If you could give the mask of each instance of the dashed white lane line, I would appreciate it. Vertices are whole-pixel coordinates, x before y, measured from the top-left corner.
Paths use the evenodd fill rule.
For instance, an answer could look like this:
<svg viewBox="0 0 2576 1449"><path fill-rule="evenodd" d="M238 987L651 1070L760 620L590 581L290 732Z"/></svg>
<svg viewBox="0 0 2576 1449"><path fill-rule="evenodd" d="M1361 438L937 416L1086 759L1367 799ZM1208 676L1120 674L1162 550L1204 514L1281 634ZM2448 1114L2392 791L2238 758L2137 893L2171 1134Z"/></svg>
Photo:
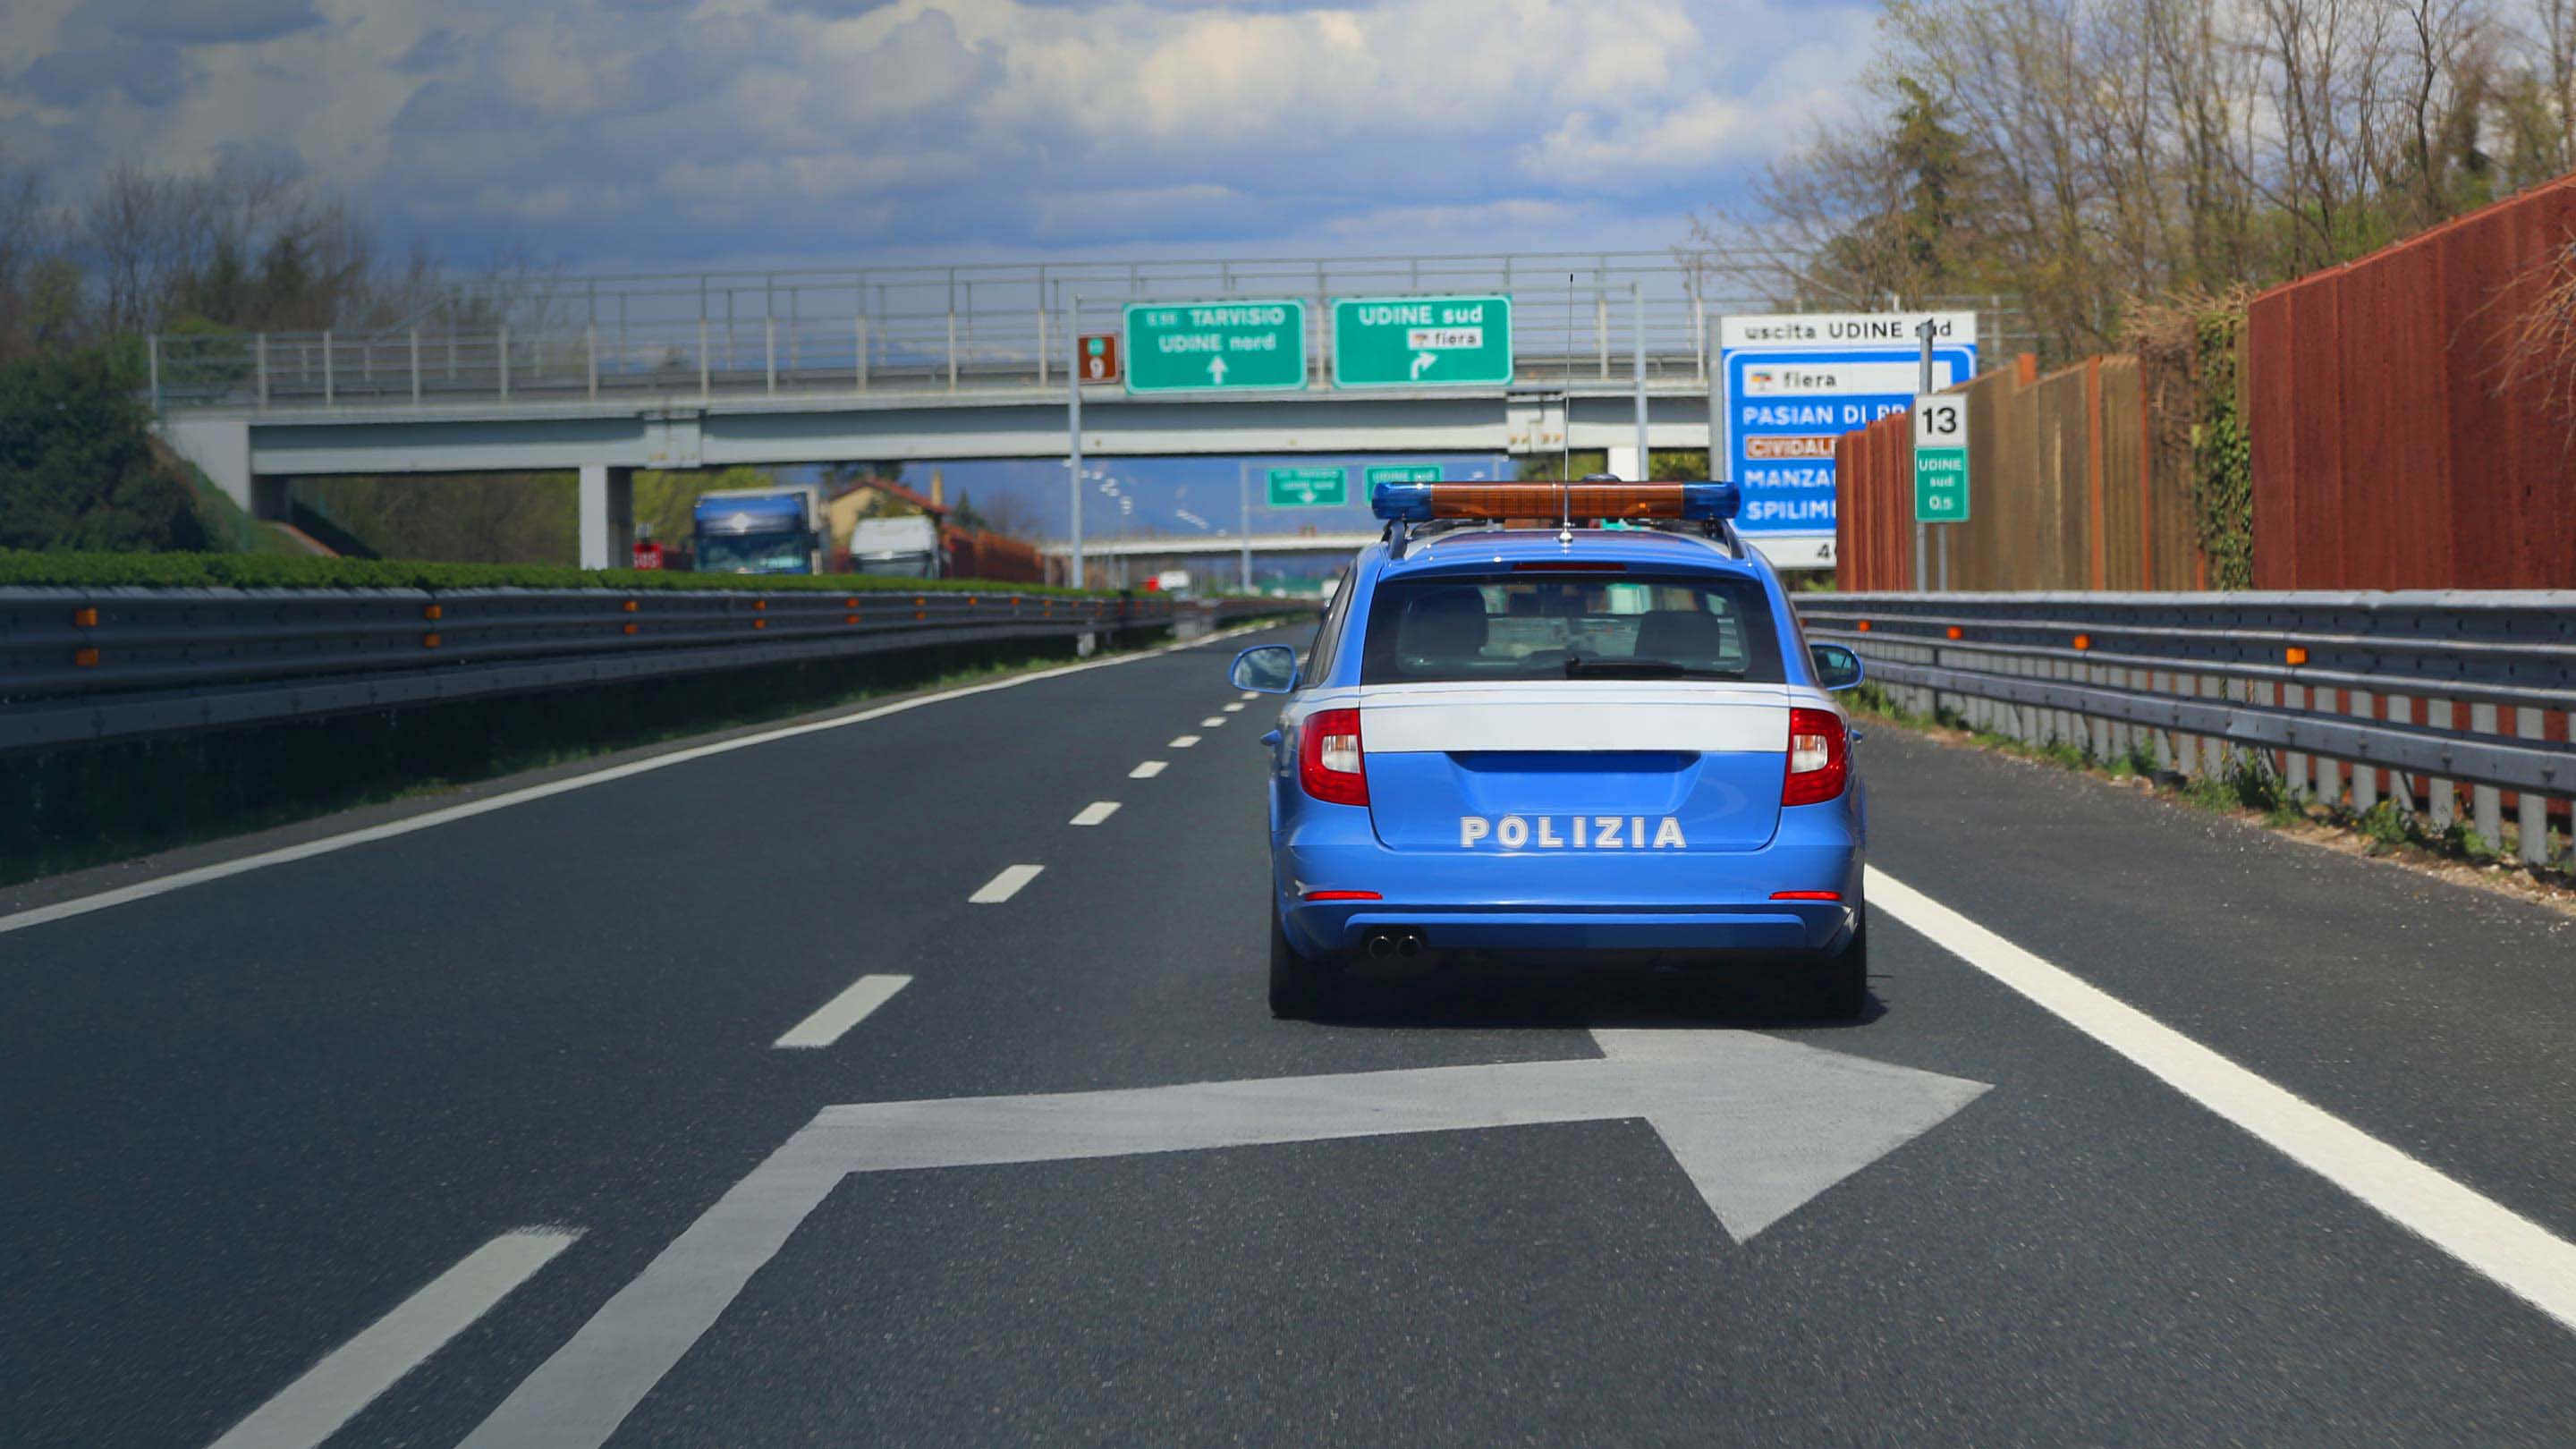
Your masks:
<svg viewBox="0 0 2576 1449"><path fill-rule="evenodd" d="M1150 779L1162 773L1168 763L1160 760L1148 760L1140 763L1130 771L1129 779Z"/></svg>
<svg viewBox="0 0 2576 1449"><path fill-rule="evenodd" d="M214 1442L212 1449L308 1449L323 1442L368 1404L535 1273L581 1235L577 1229L529 1228L505 1233L483 1245L318 1363Z"/></svg>
<svg viewBox="0 0 2576 1449"><path fill-rule="evenodd" d="M536 785L382 824L191 869L93 894L0 916L0 935L242 874L400 836L541 799L772 742L850 727L942 702L1019 687L1064 676L1158 657L1273 626L1252 624L1148 650L1047 669L905 699L848 714L714 742Z"/></svg>
<svg viewBox="0 0 2576 1449"><path fill-rule="evenodd" d="M1200 737L1193 734L1184 734L1175 737L1167 743L1167 747L1178 749L1190 748L1200 742Z"/></svg>
<svg viewBox="0 0 2576 1449"><path fill-rule="evenodd" d="M829 1047L908 984L911 976L871 974L862 977L772 1043L778 1049L816 1049Z"/></svg>
<svg viewBox="0 0 2576 1449"><path fill-rule="evenodd" d="M1201 722L1201 729L1221 727L1227 722L1223 715L1206 717Z"/></svg>
<svg viewBox="0 0 2576 1449"><path fill-rule="evenodd" d="M1241 693L1240 698L1243 701L1250 701L1258 698L1258 692L1246 691Z"/></svg>
<svg viewBox="0 0 2576 1449"><path fill-rule="evenodd" d="M969 897L969 903L988 904L1006 902L1042 872L1044 866L1032 864L1018 864L1007 867Z"/></svg>
<svg viewBox="0 0 2576 1449"><path fill-rule="evenodd" d="M1120 801L1096 801L1086 806L1073 817L1069 823L1074 826L1094 826L1106 822L1120 807Z"/></svg>
<svg viewBox="0 0 2576 1449"><path fill-rule="evenodd" d="M2523 1299L2569 1328L2576 1329L2576 1245L2200 1044L1873 867L1867 871L1868 901L1979 970L1984 972Z"/></svg>
<svg viewBox="0 0 2576 1449"><path fill-rule="evenodd" d="M1223 712L1229 714L1241 712L1246 706L1242 701L1228 702L1223 707Z"/></svg>

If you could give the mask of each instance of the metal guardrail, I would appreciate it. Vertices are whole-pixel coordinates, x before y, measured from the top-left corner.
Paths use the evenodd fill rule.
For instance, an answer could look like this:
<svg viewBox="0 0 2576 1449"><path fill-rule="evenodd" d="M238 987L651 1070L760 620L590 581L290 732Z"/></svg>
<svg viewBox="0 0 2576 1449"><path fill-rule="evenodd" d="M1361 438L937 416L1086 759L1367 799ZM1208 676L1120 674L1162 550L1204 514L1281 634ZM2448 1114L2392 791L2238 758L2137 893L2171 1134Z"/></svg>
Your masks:
<svg viewBox="0 0 2576 1449"><path fill-rule="evenodd" d="M1516 376L1524 384L1628 388L1634 341L1643 335L1650 387L1704 389L1710 328L1717 313L1774 310L1708 268L1679 265L1667 251L863 267L558 279L507 306L476 305L393 332L154 336L148 348L156 408L335 408L500 402L536 405L634 398L685 400L804 394L914 394L1063 388L1072 332L1116 330L1124 303L1244 298L1306 300L1310 390L1331 389L1329 298L1498 292L1512 296ZM1918 299L1918 304L1979 311L1982 344L1997 355L2035 344L2033 328L2009 298L1980 296Z"/></svg>
<svg viewBox="0 0 2576 1449"><path fill-rule="evenodd" d="M552 590L0 588L0 752L184 733L271 721L903 649L1165 627L1193 620L1222 623L1313 608L1311 603L1270 599L1082 598L1014 592L1004 585L989 591Z"/></svg>
<svg viewBox="0 0 2576 1449"><path fill-rule="evenodd" d="M2469 786L2471 827L2494 848L2503 848L2503 793L2517 793L2518 855L2532 865L2551 862L2550 820L2567 817L2576 783L2569 710L2576 709L2576 591L2350 593L2008 593L1800 595L1797 604L1809 637L1847 644L1862 653L1870 674L1911 710L1961 714L1969 725L2040 745L2069 745L2102 760L2151 749L2157 768L2200 778L2250 764L2276 771L2292 795L2342 804L2367 812L2385 799L2445 830L2457 819L2457 786Z"/></svg>

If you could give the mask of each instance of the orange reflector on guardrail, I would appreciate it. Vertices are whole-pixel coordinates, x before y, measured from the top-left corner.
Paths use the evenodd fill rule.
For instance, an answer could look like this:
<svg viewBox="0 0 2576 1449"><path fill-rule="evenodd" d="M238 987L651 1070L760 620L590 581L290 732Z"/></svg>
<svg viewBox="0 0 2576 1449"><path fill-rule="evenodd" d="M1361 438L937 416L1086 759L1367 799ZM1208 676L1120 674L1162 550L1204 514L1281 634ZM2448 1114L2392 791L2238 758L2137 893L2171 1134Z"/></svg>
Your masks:
<svg viewBox="0 0 2576 1449"><path fill-rule="evenodd" d="M635 635L638 631L638 625L633 622L627 622L621 625L623 635Z"/></svg>
<svg viewBox="0 0 2576 1449"><path fill-rule="evenodd" d="M423 612L424 619L435 621L443 617L443 606L433 603L424 607Z"/></svg>
<svg viewBox="0 0 2576 1449"><path fill-rule="evenodd" d="M1962 639L1965 633L1961 626L1953 625L1948 627L1945 632L1947 638L1954 641Z"/></svg>
<svg viewBox="0 0 2576 1449"><path fill-rule="evenodd" d="M859 600L855 597L845 598L845 608L856 609L859 605Z"/></svg>
<svg viewBox="0 0 2576 1449"><path fill-rule="evenodd" d="M752 606L755 611L765 611L767 606L767 600L764 598L754 600Z"/></svg>
<svg viewBox="0 0 2576 1449"><path fill-rule="evenodd" d="M2285 662L2292 666L2301 666L2309 661L2309 652L2306 648L2298 646L2287 646L2284 651Z"/></svg>
<svg viewBox="0 0 2576 1449"><path fill-rule="evenodd" d="M96 627L98 620L98 613L94 607L85 607L73 611L72 621L75 627L86 628Z"/></svg>
<svg viewBox="0 0 2576 1449"><path fill-rule="evenodd" d="M638 611L638 601L633 599L628 599L623 602L622 608L624 612L632 613Z"/></svg>
<svg viewBox="0 0 2576 1449"><path fill-rule="evenodd" d="M100 651L94 647L85 647L75 651L73 655L73 663L76 667L85 668L96 667L100 661Z"/></svg>
<svg viewBox="0 0 2576 1449"><path fill-rule="evenodd" d="M764 618L754 620L752 626L756 629L765 629L768 621Z"/></svg>
<svg viewBox="0 0 2576 1449"><path fill-rule="evenodd" d="M1865 619L1855 621L1855 629L1860 632L1869 632L1872 628L1872 621Z"/></svg>
<svg viewBox="0 0 2576 1449"><path fill-rule="evenodd" d="M845 615L845 624L857 624L860 620L860 615L854 612Z"/></svg>
<svg viewBox="0 0 2576 1449"><path fill-rule="evenodd" d="M422 647L430 649L434 649L440 647L442 640L438 633L433 632L422 635Z"/></svg>
<svg viewBox="0 0 2576 1449"><path fill-rule="evenodd" d="M2089 634L2083 634L2079 633L2073 637L2072 643L2075 650L2080 651L2089 650L2091 642Z"/></svg>

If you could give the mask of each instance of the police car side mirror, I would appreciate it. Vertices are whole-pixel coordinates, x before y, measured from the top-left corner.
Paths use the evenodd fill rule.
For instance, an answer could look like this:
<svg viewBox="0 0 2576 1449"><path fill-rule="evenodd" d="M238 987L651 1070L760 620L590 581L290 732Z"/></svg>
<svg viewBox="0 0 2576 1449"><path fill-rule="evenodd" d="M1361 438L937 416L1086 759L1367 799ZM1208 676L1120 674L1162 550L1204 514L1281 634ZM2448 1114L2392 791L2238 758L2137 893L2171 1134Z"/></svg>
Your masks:
<svg viewBox="0 0 2576 1449"><path fill-rule="evenodd" d="M1819 685L1829 691L1848 690L1863 681L1863 662L1854 651L1843 646L1831 644L1810 645L1811 657Z"/></svg>
<svg viewBox="0 0 2576 1449"><path fill-rule="evenodd" d="M1296 653L1292 647L1284 645L1268 645L1249 648L1239 653L1233 661L1229 677L1234 687L1255 692L1284 694L1292 691L1297 669Z"/></svg>

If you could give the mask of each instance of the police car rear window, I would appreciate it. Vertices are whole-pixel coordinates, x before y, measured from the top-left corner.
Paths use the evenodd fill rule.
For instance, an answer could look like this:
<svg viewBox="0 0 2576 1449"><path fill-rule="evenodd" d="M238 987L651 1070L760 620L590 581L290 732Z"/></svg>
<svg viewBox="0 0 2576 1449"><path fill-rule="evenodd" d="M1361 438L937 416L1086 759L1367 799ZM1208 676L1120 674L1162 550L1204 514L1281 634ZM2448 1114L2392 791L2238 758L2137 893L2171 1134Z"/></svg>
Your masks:
<svg viewBox="0 0 2576 1449"><path fill-rule="evenodd" d="M1362 683L1672 678L1777 683L1785 680L1775 631L1763 590L1750 580L1702 576L1567 577L1525 573L1477 577L1416 578L1383 584L1372 599L1362 664Z"/></svg>

